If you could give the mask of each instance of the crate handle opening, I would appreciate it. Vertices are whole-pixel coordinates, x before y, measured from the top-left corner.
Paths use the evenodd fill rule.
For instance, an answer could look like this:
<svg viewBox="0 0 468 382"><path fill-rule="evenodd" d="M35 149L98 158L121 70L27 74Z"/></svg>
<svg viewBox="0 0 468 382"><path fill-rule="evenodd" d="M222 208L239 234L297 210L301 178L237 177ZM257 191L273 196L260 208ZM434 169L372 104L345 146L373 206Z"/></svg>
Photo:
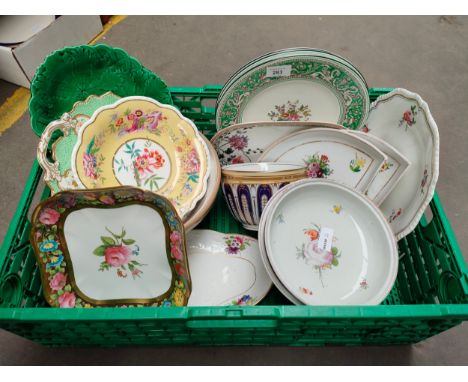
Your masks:
<svg viewBox="0 0 468 382"><path fill-rule="evenodd" d="M233 328L276 328L278 324L277 320L270 319L260 320L232 320L202 319L195 320L187 321L186 326L191 329L200 329Z"/></svg>

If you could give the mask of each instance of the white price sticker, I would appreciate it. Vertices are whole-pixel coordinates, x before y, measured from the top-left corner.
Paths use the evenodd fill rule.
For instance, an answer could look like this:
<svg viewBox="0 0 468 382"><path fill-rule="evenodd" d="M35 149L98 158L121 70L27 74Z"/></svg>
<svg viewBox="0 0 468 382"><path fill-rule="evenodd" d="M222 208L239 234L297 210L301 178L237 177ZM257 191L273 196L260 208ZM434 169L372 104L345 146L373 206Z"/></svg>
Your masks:
<svg viewBox="0 0 468 382"><path fill-rule="evenodd" d="M285 65L281 66L267 67L266 72L266 77L283 77L290 76L291 72L291 65Z"/></svg>
<svg viewBox="0 0 468 382"><path fill-rule="evenodd" d="M323 227L320 229L320 233L318 241L318 248L323 251L327 251L327 252L331 251L334 231L333 230L333 229L327 227Z"/></svg>

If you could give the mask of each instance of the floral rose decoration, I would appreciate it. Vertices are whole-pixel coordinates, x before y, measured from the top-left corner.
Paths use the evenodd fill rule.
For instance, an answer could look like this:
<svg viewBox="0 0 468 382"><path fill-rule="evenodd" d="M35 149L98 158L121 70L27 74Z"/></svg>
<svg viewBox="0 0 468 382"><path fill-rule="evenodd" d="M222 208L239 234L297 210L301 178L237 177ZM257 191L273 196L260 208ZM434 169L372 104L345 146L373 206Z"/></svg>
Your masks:
<svg viewBox="0 0 468 382"><path fill-rule="evenodd" d="M234 135L230 137L229 137L228 141L231 148L238 150L242 150L247 146L248 142L248 140L246 136L238 135Z"/></svg>
<svg viewBox="0 0 468 382"><path fill-rule="evenodd" d="M52 225L56 223L58 221L60 217L60 213L55 210L51 208L45 208L41 213L39 217L39 221L43 224L48 225Z"/></svg>
<svg viewBox="0 0 468 382"><path fill-rule="evenodd" d="M52 290L57 291L63 289L66 284L67 277L65 274L61 273L56 273L52 279L51 281L50 279L49 285Z"/></svg>
<svg viewBox="0 0 468 382"><path fill-rule="evenodd" d="M128 263L130 260L132 253L129 247L125 246L114 246L106 248L104 253L105 261L110 265L114 267L119 267Z"/></svg>
<svg viewBox="0 0 468 382"><path fill-rule="evenodd" d="M61 308L71 308L75 307L76 297L74 293L70 292L66 292L64 293L58 297L58 301Z"/></svg>

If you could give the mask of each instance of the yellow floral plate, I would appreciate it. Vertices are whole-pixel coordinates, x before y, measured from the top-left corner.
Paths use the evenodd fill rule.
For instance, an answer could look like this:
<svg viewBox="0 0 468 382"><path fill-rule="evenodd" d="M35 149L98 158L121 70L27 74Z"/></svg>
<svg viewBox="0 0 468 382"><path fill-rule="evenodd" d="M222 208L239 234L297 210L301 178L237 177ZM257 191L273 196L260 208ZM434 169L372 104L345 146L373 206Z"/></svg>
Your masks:
<svg viewBox="0 0 468 382"><path fill-rule="evenodd" d="M71 165L76 181L84 188L89 189L129 185L152 191L164 196L172 202L181 218L189 213L206 192L210 166L210 160L208 147L194 124L180 114L178 110L171 106L161 104L151 98L135 96L123 98L111 105L104 106L98 109L79 131L77 142L72 153Z"/></svg>

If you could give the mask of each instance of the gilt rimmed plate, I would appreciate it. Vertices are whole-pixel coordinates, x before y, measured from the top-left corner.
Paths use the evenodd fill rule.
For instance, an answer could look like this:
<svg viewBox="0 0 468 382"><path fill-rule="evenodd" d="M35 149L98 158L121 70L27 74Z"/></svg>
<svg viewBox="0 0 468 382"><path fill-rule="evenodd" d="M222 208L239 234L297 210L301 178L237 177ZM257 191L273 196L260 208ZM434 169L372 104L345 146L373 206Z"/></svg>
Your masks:
<svg viewBox="0 0 468 382"><path fill-rule="evenodd" d="M257 240L248 236L236 234L227 234L209 230L194 230L187 234L187 249L193 286L188 305L195 306L256 305L265 297L272 286L272 282L266 272L260 257L259 249Z"/></svg>
<svg viewBox="0 0 468 382"><path fill-rule="evenodd" d="M352 129L357 129L362 126L367 118L369 106L367 87L360 76L348 66L330 58L298 53L289 57L272 57L261 64L251 69L235 80L219 99L216 112L216 125L218 130L238 123L260 121L283 121L287 120L304 121L315 121L336 123Z"/></svg>
<svg viewBox="0 0 468 382"><path fill-rule="evenodd" d="M30 238L40 269L43 288L47 302L54 307L126 306L130 305L175 306L186 305L192 289L187 259L183 225L171 203L165 198L154 193L131 187L119 187L105 189L70 191L63 191L40 203L33 212Z"/></svg>
<svg viewBox="0 0 468 382"><path fill-rule="evenodd" d="M378 172L387 157L372 144L344 129L318 128L303 130L279 139L268 147L260 157L258 161L267 162L283 162L307 165L307 175L312 178L324 178L337 181L362 192L366 190Z"/></svg>
<svg viewBox="0 0 468 382"><path fill-rule="evenodd" d="M401 153L388 143L374 135L359 131L353 131L353 134L356 134L374 145L385 154L387 158L382 165L378 173L366 191L366 195L373 200L376 205L380 205L384 201L386 197L395 187L400 179L407 170L411 163Z"/></svg>
<svg viewBox="0 0 468 382"><path fill-rule="evenodd" d="M79 185L88 189L126 185L135 186L155 192L168 198L174 205L182 218L193 209L206 192L210 163L207 145L193 122L182 116L178 110L171 106L161 104L151 98L136 96L121 99L115 103L98 109L88 121L80 129L77 142L73 150L71 163L73 173Z"/></svg>
<svg viewBox="0 0 468 382"><path fill-rule="evenodd" d="M77 132L86 121L90 119L94 112L99 108L106 105L112 104L121 98L110 91L100 96L92 95L88 97L83 101L76 102L70 112L63 114L61 118L48 124L41 136L37 152L38 161L44 172L44 180L50 189L52 195L60 191L79 188L71 170L71 154L77 139ZM54 142L51 149L53 162L48 161L47 153L49 143L53 135L56 131L60 131L64 134Z"/></svg>
<svg viewBox="0 0 468 382"><path fill-rule="evenodd" d="M372 105L366 130L370 134L377 136L392 145L404 155L411 163L407 171L399 181L397 185L384 201L380 207L391 226L398 240L410 233L417 225L433 196L439 172L439 138L438 129L427 104L419 95L404 89L396 89L391 92L378 98Z"/></svg>
<svg viewBox="0 0 468 382"><path fill-rule="evenodd" d="M219 159L222 166L233 164L244 163L257 162L259 158L267 147L277 140L295 132L311 128L324 127L342 129L342 126L330 123L310 122L299 122L284 121L280 122L259 122L245 123L233 125L219 131L212 137L211 141L217 153Z"/></svg>
<svg viewBox="0 0 468 382"><path fill-rule="evenodd" d="M264 62L273 58L286 57L299 54L304 55L309 55L321 57L325 57L343 64L347 66L358 74L367 87L367 84L365 79L361 72L347 59L335 53L320 49L307 47L296 47L292 48L289 48L273 51L257 57L246 64L236 71L226 82L219 96L219 100L221 98L235 80L254 67L260 65Z"/></svg>
<svg viewBox="0 0 468 382"><path fill-rule="evenodd" d="M347 187L332 181L314 180L307 179L290 184L272 203L267 205L268 212L264 230L264 238L267 256L276 276L295 298L307 305L375 305L381 303L391 290L397 276L398 264L398 252L395 238L389 225L378 208L365 196Z"/></svg>

